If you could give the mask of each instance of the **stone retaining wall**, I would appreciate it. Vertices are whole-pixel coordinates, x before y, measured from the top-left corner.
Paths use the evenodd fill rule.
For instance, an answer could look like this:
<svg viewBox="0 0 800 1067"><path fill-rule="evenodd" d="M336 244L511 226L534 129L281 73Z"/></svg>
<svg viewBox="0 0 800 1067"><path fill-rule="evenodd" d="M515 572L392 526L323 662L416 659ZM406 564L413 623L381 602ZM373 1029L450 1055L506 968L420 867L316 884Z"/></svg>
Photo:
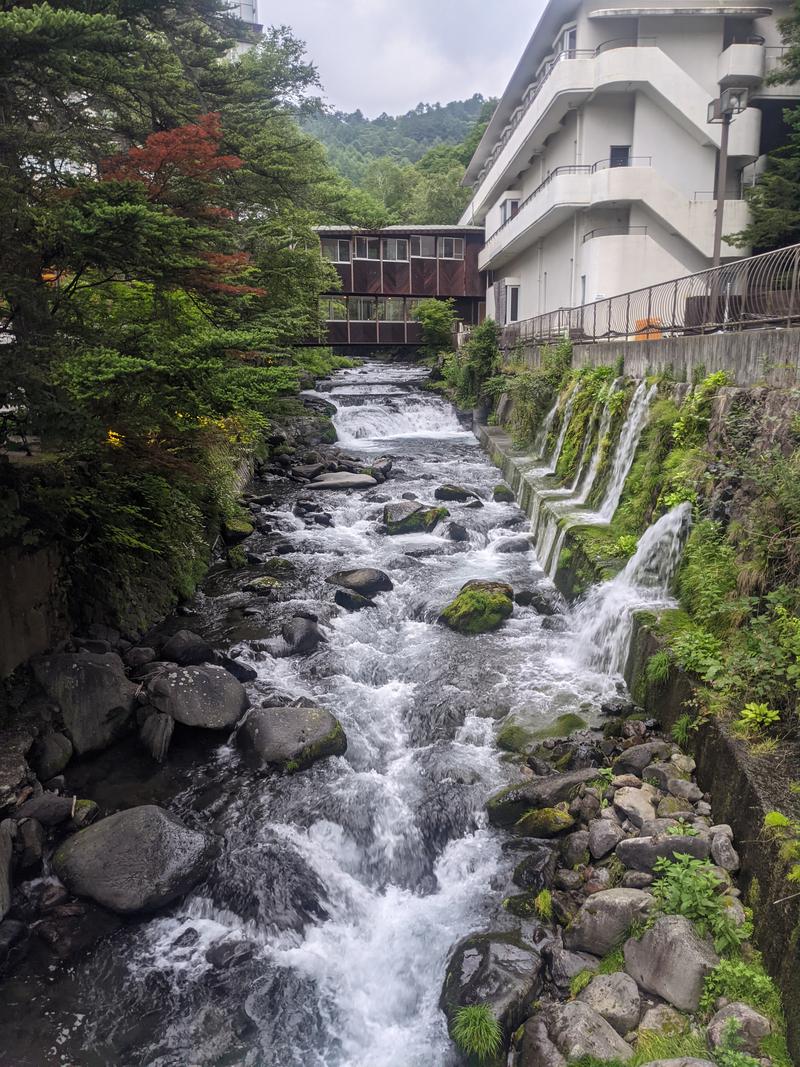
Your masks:
<svg viewBox="0 0 800 1067"><path fill-rule="evenodd" d="M0 552L0 589L4 590L0 602L0 679L7 677L21 664L33 656L46 650L65 637L69 632L64 591L61 581L61 561L56 548L46 548L31 552L14 547Z"/></svg>

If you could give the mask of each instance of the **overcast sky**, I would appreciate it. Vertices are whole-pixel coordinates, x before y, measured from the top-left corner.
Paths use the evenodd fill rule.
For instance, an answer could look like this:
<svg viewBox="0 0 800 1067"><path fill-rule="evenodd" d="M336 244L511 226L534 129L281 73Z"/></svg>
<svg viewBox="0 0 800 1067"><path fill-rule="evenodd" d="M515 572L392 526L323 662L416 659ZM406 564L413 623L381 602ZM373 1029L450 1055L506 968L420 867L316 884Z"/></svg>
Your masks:
<svg viewBox="0 0 800 1067"><path fill-rule="evenodd" d="M258 0L259 19L266 25L288 24L297 36L307 42L309 56L318 67L328 103L347 112L359 108L370 118L384 111L394 115L409 110L421 102L442 102L467 98L477 91L486 96L500 95L521 54L544 5L542 0L341 0Z"/></svg>

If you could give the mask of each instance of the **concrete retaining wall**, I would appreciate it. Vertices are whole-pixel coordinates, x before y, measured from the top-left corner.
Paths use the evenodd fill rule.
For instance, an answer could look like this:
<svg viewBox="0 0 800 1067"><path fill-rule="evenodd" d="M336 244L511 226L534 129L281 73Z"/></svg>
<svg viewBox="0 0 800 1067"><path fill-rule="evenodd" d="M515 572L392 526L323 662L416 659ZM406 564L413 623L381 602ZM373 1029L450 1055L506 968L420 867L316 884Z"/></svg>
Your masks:
<svg viewBox="0 0 800 1067"><path fill-rule="evenodd" d="M625 374L639 379L651 373L670 372L678 381L692 381L696 374L703 375L720 370L727 370L738 385L794 385L800 376L800 328L743 331L739 333L717 333L676 337L647 341L613 341L573 346L573 365L577 367L611 365L622 357ZM509 350L505 358L509 361L519 361L520 357L531 368L540 365L542 345L524 345L521 350Z"/></svg>
<svg viewBox="0 0 800 1067"><path fill-rule="evenodd" d="M0 552L0 589L4 590L0 602L0 678L4 678L30 657L46 650L68 635L69 630L64 592L60 582L60 558L56 549L48 548L29 553L15 547Z"/></svg>

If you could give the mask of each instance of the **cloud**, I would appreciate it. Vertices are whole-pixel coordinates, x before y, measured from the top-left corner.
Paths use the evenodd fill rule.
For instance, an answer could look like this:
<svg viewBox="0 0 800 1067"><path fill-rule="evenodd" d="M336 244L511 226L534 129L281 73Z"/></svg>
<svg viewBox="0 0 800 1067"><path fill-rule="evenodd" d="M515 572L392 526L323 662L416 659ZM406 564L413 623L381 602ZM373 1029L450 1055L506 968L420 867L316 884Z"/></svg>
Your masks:
<svg viewBox="0 0 800 1067"><path fill-rule="evenodd" d="M495 0L490 5L483 0L259 0L259 19L267 25L287 24L307 44L309 57L317 64L327 99L334 106L348 112L359 108L370 117L385 111L392 114L405 112L420 102L441 102L468 97L479 91L487 96L500 95L539 16L545 0Z"/></svg>

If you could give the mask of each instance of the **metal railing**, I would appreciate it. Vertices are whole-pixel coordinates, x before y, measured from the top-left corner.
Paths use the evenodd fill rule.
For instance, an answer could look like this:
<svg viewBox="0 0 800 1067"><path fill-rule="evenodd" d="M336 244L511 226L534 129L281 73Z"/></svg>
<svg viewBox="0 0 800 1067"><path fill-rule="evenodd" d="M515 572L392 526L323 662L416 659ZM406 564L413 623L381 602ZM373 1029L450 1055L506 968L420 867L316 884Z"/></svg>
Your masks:
<svg viewBox="0 0 800 1067"><path fill-rule="evenodd" d="M582 238L582 244L599 237L616 236L647 235L648 229L646 225L635 225L631 226L603 227L595 228L584 234Z"/></svg>
<svg viewBox="0 0 800 1067"><path fill-rule="evenodd" d="M543 181L525 198L520 202L517 212L503 223L486 239L483 252L493 243L500 233L520 216L525 208L557 177L567 174L591 174L608 169L620 169L634 167L652 167L652 157L643 157L629 157L624 161L618 161L609 159L599 160L592 164L569 164L560 166L551 171Z"/></svg>
<svg viewBox="0 0 800 1067"><path fill-rule="evenodd" d="M618 340L643 341L667 337L768 327L786 327L800 323L800 244L798 244L669 281L571 308L563 308L507 326L503 334L503 348L510 348L519 342L550 343L569 338L576 344Z"/></svg>

